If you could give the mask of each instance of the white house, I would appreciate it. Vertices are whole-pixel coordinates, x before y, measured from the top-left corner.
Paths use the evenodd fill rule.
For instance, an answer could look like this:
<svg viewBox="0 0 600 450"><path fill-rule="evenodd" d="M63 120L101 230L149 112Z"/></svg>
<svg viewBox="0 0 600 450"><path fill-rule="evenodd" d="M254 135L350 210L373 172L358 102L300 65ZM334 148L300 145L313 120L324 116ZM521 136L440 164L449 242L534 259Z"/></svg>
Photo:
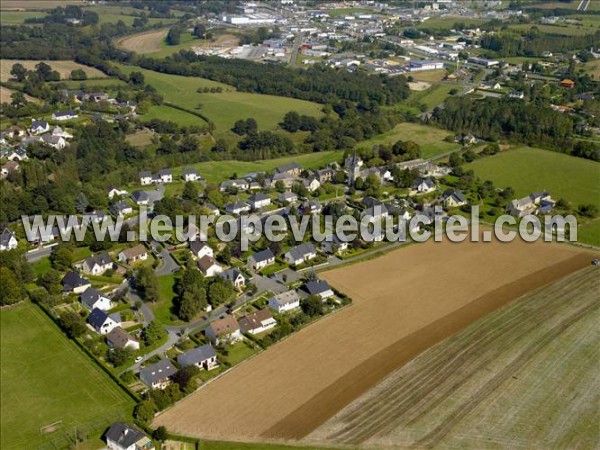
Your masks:
<svg viewBox="0 0 600 450"><path fill-rule="evenodd" d="M309 179L303 180L303 184L309 192L313 192L317 190L321 185L320 181L316 178L312 177Z"/></svg>
<svg viewBox="0 0 600 450"><path fill-rule="evenodd" d="M54 112L52 115L52 119L55 120L59 121L70 120L78 117L78 115L76 111L72 110L68 110L66 111L62 111Z"/></svg>
<svg viewBox="0 0 600 450"><path fill-rule="evenodd" d="M165 358L158 362L140 370L139 375L142 382L148 387L152 389L165 389L171 382L171 378L178 371L169 359Z"/></svg>
<svg viewBox="0 0 600 450"><path fill-rule="evenodd" d="M90 281L80 276L76 272L70 271L65 274L62 280L63 289L63 293L66 294L71 293L76 294L80 294L82 293L91 286Z"/></svg>
<svg viewBox="0 0 600 450"><path fill-rule="evenodd" d="M132 193L132 199L138 206L147 205L149 204L150 200L150 198L148 192L144 191L136 191Z"/></svg>
<svg viewBox="0 0 600 450"><path fill-rule="evenodd" d="M184 181L200 181L202 178L196 170L192 169L184 169L182 173L182 177Z"/></svg>
<svg viewBox="0 0 600 450"><path fill-rule="evenodd" d="M242 333L257 334L275 327L277 323L271 314L267 309L263 309L242 317L238 321L240 329Z"/></svg>
<svg viewBox="0 0 600 450"><path fill-rule="evenodd" d="M171 183L173 180L172 173L170 169L162 169L158 171L158 177L160 178L160 182L165 183Z"/></svg>
<svg viewBox="0 0 600 450"><path fill-rule="evenodd" d="M147 250L145 246L141 244L136 246L122 251L118 255L118 259L120 262L130 264L139 261L143 261L148 258L148 254Z"/></svg>
<svg viewBox="0 0 600 450"><path fill-rule="evenodd" d="M154 450L154 446L149 438L143 433L134 427L124 423L116 422L108 429L105 435L108 450Z"/></svg>
<svg viewBox="0 0 600 450"><path fill-rule="evenodd" d="M68 139L73 138L73 135L62 129L61 127L57 126L52 130L52 135L55 136L61 137L65 139Z"/></svg>
<svg viewBox="0 0 600 450"><path fill-rule="evenodd" d="M219 277L227 281L231 282L236 289L240 290L244 288L246 280L241 271L235 268L231 268L222 272L218 274Z"/></svg>
<svg viewBox="0 0 600 450"><path fill-rule="evenodd" d="M104 311L95 307L92 311L88 317L88 323L93 327L95 331L102 335L105 335L109 333L115 328L119 326L121 322L119 314L117 313L109 315Z"/></svg>
<svg viewBox="0 0 600 450"><path fill-rule="evenodd" d="M217 356L213 347L209 343L187 351L177 356L177 361L180 367L183 368L193 365L202 370L210 370L218 367Z"/></svg>
<svg viewBox="0 0 600 450"><path fill-rule="evenodd" d="M232 316L227 316L211 323L205 332L206 336L210 338L211 342L215 345L218 345L220 341L232 344L243 339L238 323Z"/></svg>
<svg viewBox="0 0 600 450"><path fill-rule="evenodd" d="M297 292L294 290L291 290L281 293L269 298L268 303L269 307L274 310L278 313L282 313L290 311L296 309L300 307L300 299Z"/></svg>
<svg viewBox="0 0 600 450"><path fill-rule="evenodd" d="M467 200L461 191L451 189L448 190L443 193L443 202L444 206L448 208L453 207L459 207L467 204Z"/></svg>
<svg viewBox="0 0 600 450"><path fill-rule="evenodd" d="M113 329L107 336L107 344L112 348L139 350L141 344L135 338L124 330L120 326Z"/></svg>
<svg viewBox="0 0 600 450"><path fill-rule="evenodd" d="M427 178L425 179L419 178L414 181L413 186L413 190L420 193L427 193L431 192L435 190L435 184L431 179Z"/></svg>
<svg viewBox="0 0 600 450"><path fill-rule="evenodd" d="M266 194L260 193L258 193L248 198L248 202L251 208L252 209L257 210L270 205L271 203L271 199Z"/></svg>
<svg viewBox="0 0 600 450"><path fill-rule="evenodd" d="M214 252L212 248L205 242L197 240L189 242L189 247L192 254L194 258L199 259L203 258L204 256L208 256L212 258L214 257Z"/></svg>
<svg viewBox="0 0 600 450"><path fill-rule="evenodd" d="M249 212L251 208L250 205L244 202L239 201L235 201L235 202L229 204L225 206L226 211L232 214L241 214L245 212Z"/></svg>
<svg viewBox="0 0 600 450"><path fill-rule="evenodd" d="M284 258L288 264L295 266L306 262L316 257L317 255L317 251L312 243L303 243L299 245L290 249L284 254Z"/></svg>
<svg viewBox="0 0 600 450"><path fill-rule="evenodd" d="M215 259L209 256L204 256L198 260L198 266L202 273L207 277L211 277L219 274L223 272L223 268L215 261Z"/></svg>
<svg viewBox="0 0 600 450"><path fill-rule="evenodd" d="M81 303L88 311L92 311L95 309L99 309L105 312L112 308L112 304L109 298L105 296L99 291L95 288L89 287L84 292L80 294L80 299Z"/></svg>
<svg viewBox="0 0 600 450"><path fill-rule="evenodd" d="M140 184L143 186L152 184L153 180L153 179L152 175L150 171L142 171L137 175L139 176Z"/></svg>
<svg viewBox="0 0 600 450"><path fill-rule="evenodd" d="M291 203L296 202L298 199L298 195L290 191L286 191L284 192L279 194L278 197L278 201L282 203Z"/></svg>
<svg viewBox="0 0 600 450"><path fill-rule="evenodd" d="M122 201L118 201L109 207L110 211L115 215L118 216L122 216L126 215L131 214L133 213L133 209L127 202L120 200Z"/></svg>
<svg viewBox="0 0 600 450"><path fill-rule="evenodd" d="M326 299L334 296L334 293L326 281L322 280L315 281L310 281L305 284L305 288L309 295L314 295L319 296L322 300L326 300Z"/></svg>
<svg viewBox="0 0 600 450"><path fill-rule="evenodd" d="M128 192L126 190L122 190L116 187L112 186L108 188L107 189L107 194L109 199L113 199L116 196L120 196L127 195Z"/></svg>
<svg viewBox="0 0 600 450"><path fill-rule="evenodd" d="M113 263L108 253L102 253L85 259L82 266L82 269L85 274L96 275L102 275L105 271L113 268Z"/></svg>
<svg viewBox="0 0 600 450"><path fill-rule="evenodd" d="M30 128L30 132L33 134L41 134L46 132L49 131L50 127L48 123L49 122L34 119Z"/></svg>
<svg viewBox="0 0 600 450"><path fill-rule="evenodd" d="M258 271L275 263L275 257L271 250L267 248L267 249L261 251L253 254L248 258L247 265L254 270Z"/></svg>
<svg viewBox="0 0 600 450"><path fill-rule="evenodd" d="M0 235L0 251L4 251L11 250L17 248L18 242L17 238L15 236L9 228L5 228L3 232Z"/></svg>
<svg viewBox="0 0 600 450"><path fill-rule="evenodd" d="M63 137L57 136L47 133L42 135L42 140L44 144L58 150L61 150L68 146L67 141Z"/></svg>
<svg viewBox="0 0 600 450"><path fill-rule="evenodd" d="M342 252L348 249L348 242L341 240L336 233L328 236L321 243L321 248L326 252L332 254Z"/></svg>

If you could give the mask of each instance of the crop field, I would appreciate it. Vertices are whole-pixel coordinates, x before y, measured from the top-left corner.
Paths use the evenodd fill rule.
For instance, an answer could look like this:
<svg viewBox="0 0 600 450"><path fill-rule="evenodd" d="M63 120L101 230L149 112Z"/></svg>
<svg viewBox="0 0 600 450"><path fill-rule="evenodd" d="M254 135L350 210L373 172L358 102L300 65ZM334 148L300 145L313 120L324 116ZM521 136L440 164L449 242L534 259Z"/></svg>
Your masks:
<svg viewBox="0 0 600 450"><path fill-rule="evenodd" d="M523 196L543 190L549 191L555 199L565 198L575 206L586 203L593 203L600 208L600 163L555 152L528 147L522 147L513 150L509 150L493 156L480 159L464 167L474 170L476 175L485 180L492 180L497 187L513 187L517 196Z"/></svg>
<svg viewBox="0 0 600 450"><path fill-rule="evenodd" d="M352 305L307 327L233 369L157 417L153 425L163 425L175 433L209 439L256 440L297 440L306 436L391 373L430 347L463 329L478 319L514 299L589 264L590 255L572 247L540 243L530 244L518 241L507 244L497 242L456 244L446 241L439 243L415 244L368 261L335 269L321 274L333 286L352 297Z"/></svg>
<svg viewBox="0 0 600 450"><path fill-rule="evenodd" d="M271 130L276 128L286 113L293 110L299 113L314 116L321 115L322 105L315 103L286 97L240 92L235 91L234 87L198 77L187 77L160 73L131 66L119 65L124 72L139 71L144 74L146 82L156 88L164 97L166 101L191 110L196 110L214 122L219 133L226 133L238 119L256 118L260 130ZM199 93L195 90L206 87L223 87L223 93Z"/></svg>
<svg viewBox="0 0 600 450"><path fill-rule="evenodd" d="M407 448L595 448L600 440L598 405L600 401L598 362L600 358L600 334L597 327L600 316L597 294L600 288L597 268L590 266L529 294L474 323L465 330L423 353L352 404L311 435L306 441L335 444L362 445L378 448L391 446Z"/></svg>
<svg viewBox="0 0 600 450"><path fill-rule="evenodd" d="M60 73L61 79L68 79L72 70L81 69L87 74L88 78L103 78L107 76L97 69L68 60L46 60L45 63L49 64L52 68ZM35 65L42 61L34 60L14 60L2 59L0 62L0 81L4 82L9 80L10 76L10 72L13 64L18 63L22 64L27 70L35 70Z"/></svg>
<svg viewBox="0 0 600 450"><path fill-rule="evenodd" d="M457 144L443 141L452 132L425 125L406 122L399 124L390 131L377 136L369 140L358 143L358 147L370 147L377 144L381 144L392 145L399 140L407 141L408 140L416 142L420 145L423 158L430 158L454 150L458 148Z"/></svg>
<svg viewBox="0 0 600 450"><path fill-rule="evenodd" d="M568 36L584 35L589 34L593 34L597 29L592 27L586 26L582 26L573 24L563 25L545 25L537 24L533 25L529 24L519 24L517 25L510 25L509 28L515 30L526 31L530 30L533 26L537 27L540 31L545 33L560 34Z"/></svg>
<svg viewBox="0 0 600 450"><path fill-rule="evenodd" d="M127 36L118 40L117 45L127 50L142 54L157 52L161 50L161 44L165 38L168 32L168 29L163 29L161 30L151 31Z"/></svg>
<svg viewBox="0 0 600 450"><path fill-rule="evenodd" d="M476 27L486 22L486 19L467 18L456 16L454 17L449 17L431 18L418 25L417 24L417 28L445 30L449 30L453 28L455 23L464 23L468 27Z"/></svg>
<svg viewBox="0 0 600 450"><path fill-rule="evenodd" d="M29 303L1 312L1 358L2 374L0 447L7 449L37 448L39 444L55 440L76 427L83 431L92 427L106 428L112 420L128 419L133 408L133 402L97 367L71 342L67 340L53 323L36 307ZM57 431L41 434L40 429L59 421ZM57 448L68 447L67 442ZM104 429L94 429L99 433Z"/></svg>
<svg viewBox="0 0 600 450"><path fill-rule="evenodd" d="M593 60L588 62L583 65L584 70L589 73L592 78L596 80L600 80L600 59L596 59L598 60Z"/></svg>
<svg viewBox="0 0 600 450"><path fill-rule="evenodd" d="M4 103L5 102L10 103L11 101L11 95L16 91L0 86L0 103ZM25 94L25 97L27 101L29 101L38 102L39 100L35 98Z"/></svg>

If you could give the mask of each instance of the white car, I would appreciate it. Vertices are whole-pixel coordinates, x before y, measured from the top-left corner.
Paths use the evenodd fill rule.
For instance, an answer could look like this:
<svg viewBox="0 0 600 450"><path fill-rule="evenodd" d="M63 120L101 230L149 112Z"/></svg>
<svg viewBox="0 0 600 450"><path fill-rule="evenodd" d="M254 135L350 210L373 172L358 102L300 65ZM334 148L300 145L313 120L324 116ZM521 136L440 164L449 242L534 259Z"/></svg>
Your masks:
<svg viewBox="0 0 600 450"><path fill-rule="evenodd" d="M143 357L141 356L139 356L135 358L135 362L138 363L142 361L143 359Z"/></svg>

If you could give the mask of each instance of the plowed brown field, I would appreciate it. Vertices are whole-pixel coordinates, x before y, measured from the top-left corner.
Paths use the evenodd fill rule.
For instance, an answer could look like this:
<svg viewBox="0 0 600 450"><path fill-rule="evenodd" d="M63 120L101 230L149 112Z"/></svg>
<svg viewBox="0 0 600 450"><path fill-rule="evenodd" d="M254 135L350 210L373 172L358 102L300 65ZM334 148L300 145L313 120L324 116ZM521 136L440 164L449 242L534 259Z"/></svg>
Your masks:
<svg viewBox="0 0 600 450"><path fill-rule="evenodd" d="M186 435L217 439L244 440L286 440L303 438L388 375L428 348L464 328L477 319L518 297L589 264L590 255L570 247L540 243L530 244L517 241L510 243L436 243L416 244L363 263L336 269L322 274L330 283L353 298L353 305L308 327L231 371L156 418L153 425L165 425L169 431Z"/></svg>

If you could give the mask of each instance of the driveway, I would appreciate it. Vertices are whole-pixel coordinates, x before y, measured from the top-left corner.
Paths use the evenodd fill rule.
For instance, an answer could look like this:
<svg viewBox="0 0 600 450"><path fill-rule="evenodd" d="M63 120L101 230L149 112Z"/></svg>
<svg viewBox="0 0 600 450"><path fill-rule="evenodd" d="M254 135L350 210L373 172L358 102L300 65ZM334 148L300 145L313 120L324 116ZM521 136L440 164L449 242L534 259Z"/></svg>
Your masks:
<svg viewBox="0 0 600 450"><path fill-rule="evenodd" d="M150 244L151 248L156 252L159 246L163 249L158 253L158 257L160 262L158 266L155 270L156 277L157 276L167 275L175 272L179 270L179 265L168 251L166 246L162 244L155 241L151 241Z"/></svg>

